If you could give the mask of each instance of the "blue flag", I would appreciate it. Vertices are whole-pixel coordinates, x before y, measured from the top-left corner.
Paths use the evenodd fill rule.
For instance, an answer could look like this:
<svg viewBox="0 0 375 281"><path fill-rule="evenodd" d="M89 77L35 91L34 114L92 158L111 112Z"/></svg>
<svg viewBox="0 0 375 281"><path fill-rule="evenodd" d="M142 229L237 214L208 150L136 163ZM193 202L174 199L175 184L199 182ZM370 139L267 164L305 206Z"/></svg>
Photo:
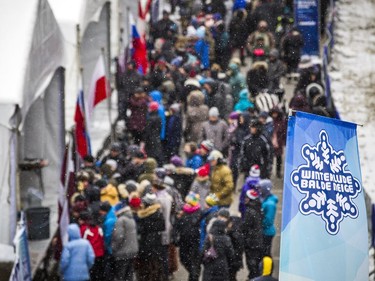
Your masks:
<svg viewBox="0 0 375 281"><path fill-rule="evenodd" d="M367 218L358 151L356 124L296 111L289 119L288 124L284 184L281 239L280 266L279 281L321 280L339 281L368 280L368 235Z"/></svg>

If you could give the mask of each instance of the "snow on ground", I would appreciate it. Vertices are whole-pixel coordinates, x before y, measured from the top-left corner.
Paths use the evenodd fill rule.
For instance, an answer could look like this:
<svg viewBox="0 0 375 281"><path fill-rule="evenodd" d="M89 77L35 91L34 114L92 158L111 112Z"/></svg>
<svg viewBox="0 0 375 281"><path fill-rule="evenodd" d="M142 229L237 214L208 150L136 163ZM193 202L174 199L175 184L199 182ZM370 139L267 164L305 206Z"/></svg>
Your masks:
<svg viewBox="0 0 375 281"><path fill-rule="evenodd" d="M341 0L336 2L337 11L335 27L335 44L333 52L333 59L330 68L330 73L332 81L332 91L336 106L340 114L341 119L363 125L358 127L358 137L363 186L370 197L372 202L375 203L375 122L375 0Z"/></svg>

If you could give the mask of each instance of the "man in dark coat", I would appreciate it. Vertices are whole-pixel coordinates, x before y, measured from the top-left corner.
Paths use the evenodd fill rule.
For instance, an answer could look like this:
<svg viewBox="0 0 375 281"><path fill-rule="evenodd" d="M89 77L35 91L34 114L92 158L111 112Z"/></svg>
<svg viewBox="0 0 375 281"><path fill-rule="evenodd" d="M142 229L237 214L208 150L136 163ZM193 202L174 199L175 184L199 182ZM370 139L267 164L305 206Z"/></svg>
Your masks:
<svg viewBox="0 0 375 281"><path fill-rule="evenodd" d="M243 232L245 240L245 251L246 261L249 272L248 278L250 279L256 277L260 275L259 269L259 265L261 261L263 252L263 237L262 218L261 203L259 197L259 193L255 189L251 189L246 192L245 206L246 206L245 212L243 220Z"/></svg>
<svg viewBox="0 0 375 281"><path fill-rule="evenodd" d="M127 63L125 71L120 75L118 83L118 109L119 119L126 120L126 113L128 106L130 96L141 83L141 76L136 69L136 65L134 61L129 61L131 62Z"/></svg>
<svg viewBox="0 0 375 281"><path fill-rule="evenodd" d="M137 144L141 143L143 133L146 125L147 105L147 96L143 88L137 88L134 92L130 99L129 103L129 107L131 114L128 120L127 124L127 128L131 133L134 139L134 143Z"/></svg>
<svg viewBox="0 0 375 281"><path fill-rule="evenodd" d="M269 178L272 170L272 151L269 143L265 136L262 133L262 127L261 123L257 120L252 120L250 124L250 134L244 139L241 150L240 163L240 168L243 173L248 174L249 170L254 164L258 164L260 168L261 173L260 178Z"/></svg>
<svg viewBox="0 0 375 281"><path fill-rule="evenodd" d="M159 116L158 110L159 106L157 102L151 102L149 105L149 114L147 120L146 127L145 127L143 139L145 143L145 149L148 157L155 158L159 165L163 164L162 148L160 136L161 129L162 123L161 119Z"/></svg>

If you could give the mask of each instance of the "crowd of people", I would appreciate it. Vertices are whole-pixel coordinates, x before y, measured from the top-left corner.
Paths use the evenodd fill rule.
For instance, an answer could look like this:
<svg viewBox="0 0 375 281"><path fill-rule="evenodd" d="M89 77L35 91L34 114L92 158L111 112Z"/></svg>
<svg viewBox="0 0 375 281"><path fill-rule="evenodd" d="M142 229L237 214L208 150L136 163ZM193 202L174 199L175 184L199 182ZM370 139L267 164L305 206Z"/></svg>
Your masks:
<svg viewBox="0 0 375 281"><path fill-rule="evenodd" d="M118 94L118 122L124 125L116 131L116 140L108 149L108 153L97 157L86 155L76 176L76 191L70 198L69 242L63 248L59 267L64 280L171 280L180 263L187 271L189 280L235 280L239 270L246 266L249 280L272 280L272 241L277 232L274 224L278 199L272 192L273 184L271 176L282 178L282 159L285 145L288 108L332 117L324 92L324 84L321 80L320 66L312 63L309 57L300 56L304 38L294 25L289 2L262 0L254 1L234 0L230 12L221 0L202 1L198 7L191 1L172 1L172 14L179 12L180 20L173 22L168 11L164 10L162 19L152 25L147 39L149 68L145 74L140 71L137 61L126 61L126 70L117 72L116 83ZM284 76L291 78L296 72L298 81L291 102L286 102L280 80ZM239 197L238 213L231 212L235 196ZM247 61L251 64L246 76L241 72ZM242 185L239 175L246 175Z"/></svg>

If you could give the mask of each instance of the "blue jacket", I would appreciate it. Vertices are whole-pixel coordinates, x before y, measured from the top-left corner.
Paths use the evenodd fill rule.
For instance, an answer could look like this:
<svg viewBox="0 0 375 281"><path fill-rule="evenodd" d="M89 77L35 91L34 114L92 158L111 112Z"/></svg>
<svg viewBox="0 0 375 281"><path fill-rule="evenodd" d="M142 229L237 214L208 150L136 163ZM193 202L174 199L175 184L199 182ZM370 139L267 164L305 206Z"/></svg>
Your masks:
<svg viewBox="0 0 375 281"><path fill-rule="evenodd" d="M271 194L267 197L266 197L262 203L263 216L263 223L262 221L263 227L263 234L267 236L274 236L276 233L274 222L275 219L278 200L277 196L273 194Z"/></svg>
<svg viewBox="0 0 375 281"><path fill-rule="evenodd" d="M219 208L220 207L216 205L204 211L202 217L200 224L200 250L202 250L204 245L205 240L207 235L207 227L208 223L207 218L211 219L214 215L214 214L218 212Z"/></svg>
<svg viewBox="0 0 375 281"><path fill-rule="evenodd" d="M166 119L165 110L162 101L162 93L159 91L155 90L151 92L150 93L150 97L151 97L153 101L155 101L159 104L158 113L159 117L160 117L162 122L162 126L161 130L160 137L161 140L165 140L166 134Z"/></svg>
<svg viewBox="0 0 375 281"><path fill-rule="evenodd" d="M114 211L114 208L110 208L112 209L106 214L105 219L103 225L103 231L104 239L105 249L108 254L112 254L111 242L113 230L114 230L115 224L117 220L117 218Z"/></svg>
<svg viewBox="0 0 375 281"><path fill-rule="evenodd" d="M186 167L191 168L195 170L199 168L204 164L201 156L197 154L196 154L190 158L189 157L186 161Z"/></svg>
<svg viewBox="0 0 375 281"><path fill-rule="evenodd" d="M253 103L249 101L248 96L248 90L246 89L242 89L240 92L239 96L239 100L236 104L234 108L235 111L245 112L248 108L254 108L254 104Z"/></svg>
<svg viewBox="0 0 375 281"><path fill-rule="evenodd" d="M210 62L209 58L210 48L209 43L207 42L203 39L199 39L195 44L195 50L200 60L201 64L204 67L202 68L208 69L210 66Z"/></svg>
<svg viewBox="0 0 375 281"><path fill-rule="evenodd" d="M62 253L60 261L60 268L62 276L64 281L82 281L90 279L89 270L94 265L95 255L93 249L89 241L81 238L79 226L76 224L70 224L68 227L68 231L69 241L64 247Z"/></svg>

